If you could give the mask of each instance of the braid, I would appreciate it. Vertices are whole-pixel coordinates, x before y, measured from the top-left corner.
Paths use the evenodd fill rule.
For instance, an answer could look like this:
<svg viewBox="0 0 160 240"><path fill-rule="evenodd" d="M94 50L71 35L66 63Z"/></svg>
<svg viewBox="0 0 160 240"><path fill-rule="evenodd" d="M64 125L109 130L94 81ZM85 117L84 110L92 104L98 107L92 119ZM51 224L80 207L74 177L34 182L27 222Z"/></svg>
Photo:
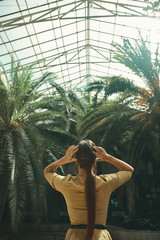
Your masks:
<svg viewBox="0 0 160 240"><path fill-rule="evenodd" d="M91 173L91 169L88 169L87 171L87 175L85 185L86 197L87 215L87 240L88 240L92 239L93 231L94 233L95 217L95 179L93 175Z"/></svg>
<svg viewBox="0 0 160 240"><path fill-rule="evenodd" d="M87 141L81 141L79 144L79 149L76 154L76 157L81 168L85 169L87 171L87 175L85 183L86 204L87 210L87 240L91 240L93 235L95 222L95 200L96 202L95 195L95 178L93 174L92 175L91 170L95 160L95 154L94 156L92 146L95 144L89 140L85 140Z"/></svg>

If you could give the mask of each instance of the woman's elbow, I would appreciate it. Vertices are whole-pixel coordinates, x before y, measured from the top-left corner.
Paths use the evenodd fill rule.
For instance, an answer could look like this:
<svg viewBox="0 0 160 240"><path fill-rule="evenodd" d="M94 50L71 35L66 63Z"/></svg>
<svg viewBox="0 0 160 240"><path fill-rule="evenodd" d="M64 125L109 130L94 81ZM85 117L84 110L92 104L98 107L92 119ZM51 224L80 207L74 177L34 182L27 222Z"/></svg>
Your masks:
<svg viewBox="0 0 160 240"><path fill-rule="evenodd" d="M43 171L44 177L46 176L47 171L46 167Z"/></svg>

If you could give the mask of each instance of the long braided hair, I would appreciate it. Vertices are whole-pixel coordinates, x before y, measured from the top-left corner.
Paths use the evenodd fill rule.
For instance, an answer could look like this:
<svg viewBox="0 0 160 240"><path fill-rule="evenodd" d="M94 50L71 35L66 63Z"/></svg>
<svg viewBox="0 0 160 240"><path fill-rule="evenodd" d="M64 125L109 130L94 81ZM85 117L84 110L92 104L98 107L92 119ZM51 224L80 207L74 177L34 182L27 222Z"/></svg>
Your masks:
<svg viewBox="0 0 160 240"><path fill-rule="evenodd" d="M95 200L96 202L95 195L95 178L91 171L92 171L92 167L95 161L96 156L94 155L92 146L96 145L90 140L84 140L79 143L79 149L76 153L75 157L77 158L79 166L87 171L87 174L85 184L86 201L87 213L87 240L91 240L93 235L95 222Z"/></svg>

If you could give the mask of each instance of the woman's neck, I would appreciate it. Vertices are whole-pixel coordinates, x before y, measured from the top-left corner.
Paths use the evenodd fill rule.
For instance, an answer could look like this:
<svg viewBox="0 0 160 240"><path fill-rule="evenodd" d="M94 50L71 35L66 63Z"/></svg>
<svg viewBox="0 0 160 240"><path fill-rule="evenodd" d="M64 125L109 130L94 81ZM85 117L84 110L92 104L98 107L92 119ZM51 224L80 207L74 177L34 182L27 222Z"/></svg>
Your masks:
<svg viewBox="0 0 160 240"><path fill-rule="evenodd" d="M78 175L81 176L86 176L87 174L86 170L81 168L79 168L78 171Z"/></svg>
<svg viewBox="0 0 160 240"><path fill-rule="evenodd" d="M85 169L78 167L78 176L86 176L87 175L87 171ZM92 175L93 173L93 168L91 171Z"/></svg>

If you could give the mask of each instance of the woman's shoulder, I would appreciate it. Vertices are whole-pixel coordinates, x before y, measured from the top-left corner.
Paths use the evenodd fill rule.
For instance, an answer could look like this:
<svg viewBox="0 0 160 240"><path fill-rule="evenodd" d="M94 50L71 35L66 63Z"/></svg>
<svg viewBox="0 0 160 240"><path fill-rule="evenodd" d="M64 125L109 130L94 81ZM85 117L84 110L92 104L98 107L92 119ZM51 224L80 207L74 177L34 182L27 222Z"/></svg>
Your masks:
<svg viewBox="0 0 160 240"><path fill-rule="evenodd" d="M98 180L102 180L103 181L108 182L114 177L116 173L106 173L108 174L103 174L96 176L97 181Z"/></svg>
<svg viewBox="0 0 160 240"><path fill-rule="evenodd" d="M126 182L129 181L132 175L132 172L128 171L120 171L116 173L104 174L98 176L101 181L102 182L106 184L106 183L110 185L113 191L117 188L122 185Z"/></svg>
<svg viewBox="0 0 160 240"><path fill-rule="evenodd" d="M97 177L102 180L106 182L114 181L118 180L123 179L129 180L132 175L132 172L128 171L121 171L114 173L102 174L98 176Z"/></svg>

